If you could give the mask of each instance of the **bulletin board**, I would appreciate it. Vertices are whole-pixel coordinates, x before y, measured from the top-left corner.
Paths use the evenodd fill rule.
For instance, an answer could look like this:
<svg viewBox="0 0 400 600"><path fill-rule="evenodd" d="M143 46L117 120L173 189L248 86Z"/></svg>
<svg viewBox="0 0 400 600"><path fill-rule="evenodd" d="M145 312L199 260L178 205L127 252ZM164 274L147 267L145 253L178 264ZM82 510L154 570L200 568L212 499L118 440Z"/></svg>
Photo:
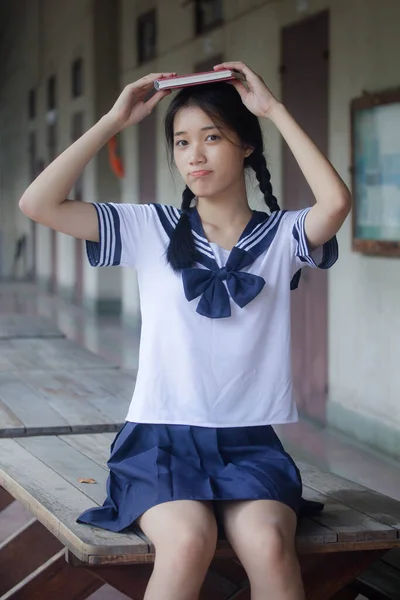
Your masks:
<svg viewBox="0 0 400 600"><path fill-rule="evenodd" d="M352 174L353 212L353 250L360 252L380 256L400 256L400 89L378 93L366 93L361 97L354 99L351 104Z"/></svg>

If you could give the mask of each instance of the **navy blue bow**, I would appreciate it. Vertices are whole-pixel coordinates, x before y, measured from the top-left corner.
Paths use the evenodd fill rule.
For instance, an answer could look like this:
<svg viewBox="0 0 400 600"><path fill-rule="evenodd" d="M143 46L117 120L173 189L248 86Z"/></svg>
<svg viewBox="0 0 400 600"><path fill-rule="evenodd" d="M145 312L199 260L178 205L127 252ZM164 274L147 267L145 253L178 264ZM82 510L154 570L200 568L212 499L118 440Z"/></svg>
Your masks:
<svg viewBox="0 0 400 600"><path fill-rule="evenodd" d="M197 312L202 315L211 318L222 318L231 316L231 311L229 295L227 290L223 282L226 281L230 295L235 303L242 308L250 302L258 295L265 285L265 281L262 277L249 273L236 270L228 267L228 266L215 270L196 268L187 268L182 271L183 282L186 298L190 301L201 295L201 298L197 307Z"/></svg>

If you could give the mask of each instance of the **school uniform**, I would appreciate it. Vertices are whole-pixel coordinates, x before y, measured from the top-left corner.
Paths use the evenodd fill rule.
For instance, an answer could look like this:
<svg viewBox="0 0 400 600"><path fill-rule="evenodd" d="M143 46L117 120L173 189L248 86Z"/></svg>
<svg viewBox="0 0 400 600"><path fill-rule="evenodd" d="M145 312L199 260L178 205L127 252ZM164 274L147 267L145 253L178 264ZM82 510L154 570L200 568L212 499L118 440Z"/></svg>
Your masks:
<svg viewBox="0 0 400 600"><path fill-rule="evenodd" d="M166 251L180 216L178 208L156 204L95 204L99 222L100 242L86 242L89 261L92 266L128 266L137 269L142 319L138 375L126 422L111 446L107 495L104 505L86 511L77 520L114 531L122 531L151 507L164 502L183 499L209 501L263 499L277 500L289 506L298 514L304 505L300 473L273 430L273 425L296 422L298 416L292 393L290 331L290 292L298 286L302 267L306 266L327 269L337 261L338 248L335 236L318 250L310 252L304 230L304 222L308 210L274 212L271 216L256 210L238 242L230 252L207 240L196 207L190 209L189 216L196 249L194 266L176 274L167 262Z"/></svg>

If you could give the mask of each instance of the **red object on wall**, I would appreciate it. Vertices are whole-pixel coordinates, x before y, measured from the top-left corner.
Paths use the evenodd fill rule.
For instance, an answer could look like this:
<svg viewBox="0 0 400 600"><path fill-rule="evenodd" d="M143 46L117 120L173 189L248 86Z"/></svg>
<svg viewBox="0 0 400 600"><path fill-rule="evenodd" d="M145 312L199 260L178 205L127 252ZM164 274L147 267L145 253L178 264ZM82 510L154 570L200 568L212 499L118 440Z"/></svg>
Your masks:
<svg viewBox="0 0 400 600"><path fill-rule="evenodd" d="M109 141L107 146L108 150L109 163L112 171L118 178L123 178L125 174L124 167L122 160L118 153L118 146L116 136L113 136Z"/></svg>

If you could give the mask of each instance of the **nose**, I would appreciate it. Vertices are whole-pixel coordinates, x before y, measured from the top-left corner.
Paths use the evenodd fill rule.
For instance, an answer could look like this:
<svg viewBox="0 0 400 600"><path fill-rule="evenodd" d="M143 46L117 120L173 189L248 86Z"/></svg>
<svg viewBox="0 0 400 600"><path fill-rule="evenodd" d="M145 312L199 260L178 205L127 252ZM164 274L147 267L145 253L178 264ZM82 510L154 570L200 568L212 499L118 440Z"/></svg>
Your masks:
<svg viewBox="0 0 400 600"><path fill-rule="evenodd" d="M195 166L193 165L204 164L206 161L205 157L200 146L192 144L191 153L189 159L190 165Z"/></svg>

